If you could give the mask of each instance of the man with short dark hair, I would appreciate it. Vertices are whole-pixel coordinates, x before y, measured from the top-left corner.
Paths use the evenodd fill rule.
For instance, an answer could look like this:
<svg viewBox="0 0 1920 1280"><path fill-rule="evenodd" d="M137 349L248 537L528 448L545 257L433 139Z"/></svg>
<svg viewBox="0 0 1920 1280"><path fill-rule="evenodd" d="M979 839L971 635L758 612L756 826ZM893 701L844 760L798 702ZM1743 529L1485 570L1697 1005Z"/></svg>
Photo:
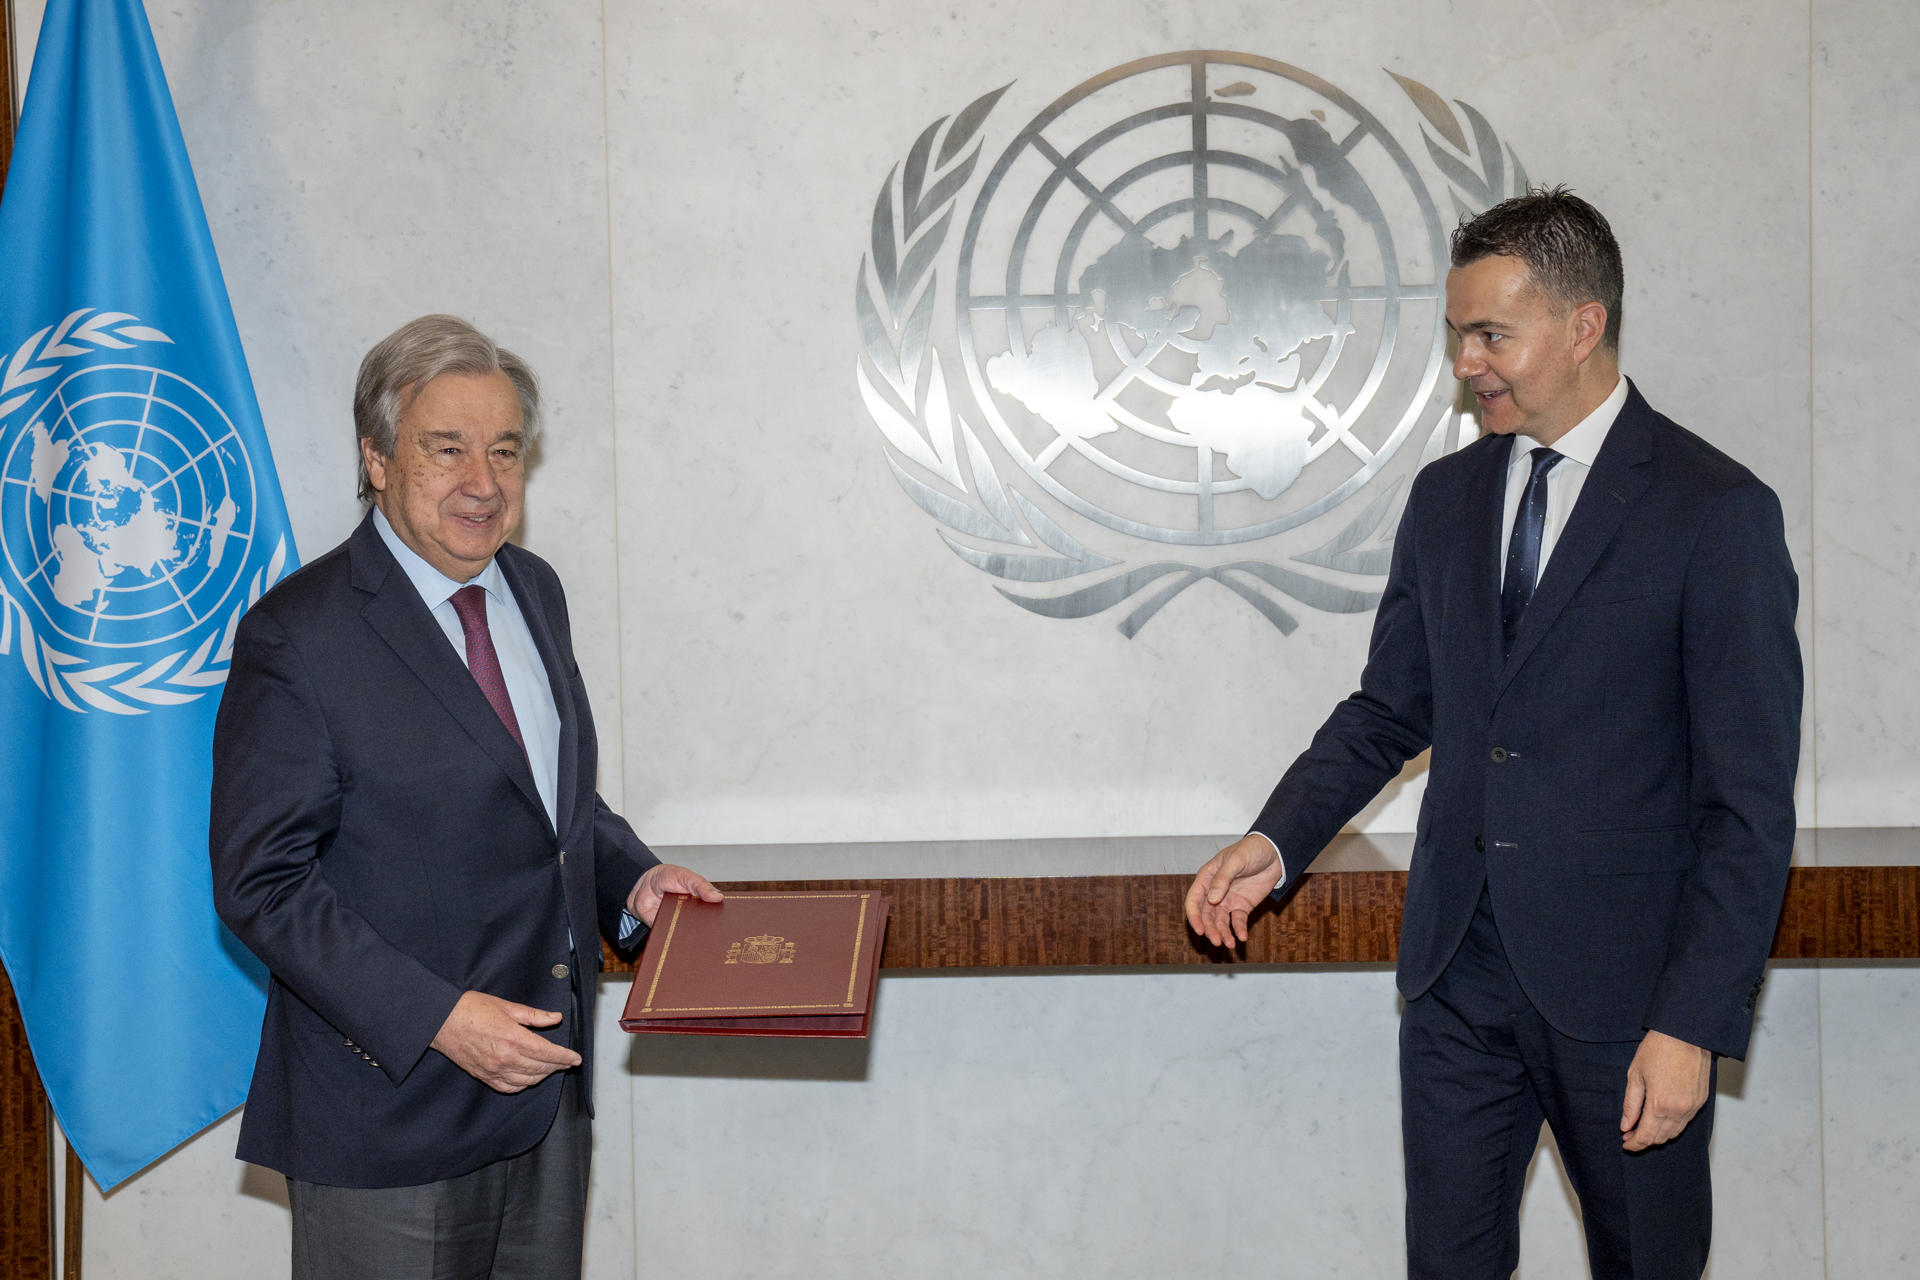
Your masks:
<svg viewBox="0 0 1920 1280"><path fill-rule="evenodd" d="M1247 914L1270 895L1283 897L1326 843L1415 753L1433 750L1408 884L1398 968L1409 1275L1449 1280L1506 1279L1517 1265L1519 1199L1543 1118L1552 1129L1580 1201L1594 1277L1700 1277L1711 1225L1708 1160L1714 1055L1743 1057L1791 857L1802 672L1794 630L1797 588L1775 495L1746 469L1653 410L1617 369L1623 272L1607 221L1582 199L1539 189L1490 209L1455 232L1445 314L1459 346L1454 371L1474 397L1486 436L1417 476L1399 530L1360 690L1341 703L1277 786L1249 833L1202 867L1186 899L1189 924L1218 946L1245 939Z"/></svg>
<svg viewBox="0 0 1920 1280"><path fill-rule="evenodd" d="M222 919L273 973L238 1156L285 1172L293 1214L293 1273L297 1280L566 1277L579 1274L590 1149L592 1031L601 934L633 945L669 891L720 897L697 873L661 863L597 795L596 738L559 581L547 563L507 541L521 520L528 453L539 427L538 387L528 366L461 320L429 315L402 327L367 353L353 399L363 495L373 508L346 542L273 588L243 618L215 731L211 834L215 898Z"/></svg>

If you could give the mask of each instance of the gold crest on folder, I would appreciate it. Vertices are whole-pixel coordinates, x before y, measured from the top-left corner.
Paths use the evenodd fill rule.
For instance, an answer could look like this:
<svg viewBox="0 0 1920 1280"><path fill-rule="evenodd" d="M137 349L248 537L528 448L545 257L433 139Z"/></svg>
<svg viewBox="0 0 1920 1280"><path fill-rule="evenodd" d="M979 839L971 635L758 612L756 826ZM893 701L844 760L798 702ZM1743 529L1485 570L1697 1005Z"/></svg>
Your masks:
<svg viewBox="0 0 1920 1280"><path fill-rule="evenodd" d="M742 942L730 943L724 963L729 965L738 964L760 965L776 963L789 964L794 962L796 944L778 935L763 934L749 937Z"/></svg>

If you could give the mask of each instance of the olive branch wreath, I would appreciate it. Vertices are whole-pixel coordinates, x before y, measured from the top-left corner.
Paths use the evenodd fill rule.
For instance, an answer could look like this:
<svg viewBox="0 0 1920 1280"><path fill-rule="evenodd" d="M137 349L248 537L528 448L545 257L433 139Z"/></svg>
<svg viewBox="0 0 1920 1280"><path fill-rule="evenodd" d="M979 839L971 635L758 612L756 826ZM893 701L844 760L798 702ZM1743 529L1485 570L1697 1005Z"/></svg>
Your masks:
<svg viewBox="0 0 1920 1280"><path fill-rule="evenodd" d="M1260 612L1284 635L1294 632L1299 622L1264 587L1327 611L1359 613L1378 604L1379 592L1330 589L1323 580L1269 562L1246 560L1208 567L1164 560L1131 568L1082 544L1020 491L1001 482L966 403L956 404L930 333L939 277L935 262L948 234L955 207L980 158L976 135L1009 84L979 97L951 119L942 116L920 132L903 163L890 170L875 200L869 254L862 257L854 303L863 347L855 372L865 408L886 439L888 467L911 500L939 523L942 541L964 561L1008 583L1057 583L1119 567L1122 571L1061 595L1031 595L997 584L1000 594L1029 611L1056 618L1083 618L1106 611L1154 585L1162 583L1116 625L1130 639L1175 596L1204 579L1219 582ZM1512 195L1525 192L1528 182L1518 159L1477 109L1457 101L1473 134L1472 142L1446 102L1425 85L1390 72L1440 138L1422 129L1427 149L1447 182L1457 215L1463 218L1504 198L1510 170ZM1324 544L1291 557L1297 562L1373 578L1386 575L1406 481L1398 478ZM1422 466L1445 453L1455 416L1449 411L1430 434L1419 461ZM902 464L909 463L942 483L933 485ZM991 551L972 545L962 537L994 545Z"/></svg>
<svg viewBox="0 0 1920 1280"><path fill-rule="evenodd" d="M37 636L27 608L0 587L0 655L11 653L17 631L22 662L41 693L76 713L94 709L122 715L139 715L154 707L181 705L224 683L241 615L277 580L286 563L287 545L283 535L265 567L252 576L243 600L234 608L221 631L211 633L193 650L181 649L145 664L136 661L93 664ZM132 314L83 308L30 336L12 355L0 377L0 422L30 399L35 385L59 373L67 360L103 349L128 350L141 343L173 343L165 333L143 324Z"/></svg>

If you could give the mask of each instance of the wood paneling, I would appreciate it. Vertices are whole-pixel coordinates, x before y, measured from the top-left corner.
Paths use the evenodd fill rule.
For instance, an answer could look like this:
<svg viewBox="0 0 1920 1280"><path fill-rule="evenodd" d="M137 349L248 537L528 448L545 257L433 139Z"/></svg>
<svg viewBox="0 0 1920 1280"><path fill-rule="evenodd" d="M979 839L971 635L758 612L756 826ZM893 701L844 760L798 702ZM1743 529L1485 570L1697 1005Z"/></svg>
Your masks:
<svg viewBox="0 0 1920 1280"><path fill-rule="evenodd" d="M908 969L968 968L1135 967L1237 963L1384 963L1395 958L1406 879L1404 871L1310 874L1282 908L1255 914L1247 944L1229 954L1198 941L1185 927L1182 903L1191 878L1183 875L1024 878L777 881L723 884L722 889L767 890L878 888L893 900L882 967ZM1920 957L1920 866L1795 868L1772 953L1780 959L1883 959ZM608 969L632 969L608 952Z"/></svg>
<svg viewBox="0 0 1920 1280"><path fill-rule="evenodd" d="M1862 866L1798 868L1791 873L1789 889L1771 953L1775 959L1829 958L1875 960L1920 957L1920 866Z"/></svg>
<svg viewBox="0 0 1920 1280"><path fill-rule="evenodd" d="M37 1280L52 1276L51 1131L47 1105L31 1056L10 981L0 970L0 1276Z"/></svg>

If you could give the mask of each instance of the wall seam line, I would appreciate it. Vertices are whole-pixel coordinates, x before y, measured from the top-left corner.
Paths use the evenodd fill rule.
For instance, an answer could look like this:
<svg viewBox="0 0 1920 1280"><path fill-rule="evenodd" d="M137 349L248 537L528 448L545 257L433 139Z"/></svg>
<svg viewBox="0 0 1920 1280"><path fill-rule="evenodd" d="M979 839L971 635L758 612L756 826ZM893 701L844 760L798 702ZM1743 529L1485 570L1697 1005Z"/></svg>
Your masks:
<svg viewBox="0 0 1920 1280"><path fill-rule="evenodd" d="M603 184L606 217L605 228L609 458L614 488L610 517L613 540L613 591L615 607L615 725L620 743L621 809L627 809L627 704L625 675L626 597L620 586L624 582L619 493L621 474L619 440L617 315L615 293L614 248L615 209L612 194L613 169L611 104L612 92L611 47L606 0L600 0L602 62ZM640 1215L633 1211L637 1202L639 1159L639 1126L631 1122L636 1110L639 1077L627 1071L624 1082L628 1097L627 1142L633 1201L622 1216L629 1222L630 1276L638 1280L640 1261Z"/></svg>
<svg viewBox="0 0 1920 1280"><path fill-rule="evenodd" d="M1818 202L1816 164L1816 79L1818 72L1815 11L1819 0L1807 0L1807 221L1808 235L1807 268L1809 336L1807 361L1808 519L1808 562L1807 709L1812 721L1808 761L1813 774L1810 787L1815 865L1820 865L1819 668L1817 660L1818 608L1817 540L1818 512L1816 411L1817 348L1816 269ZM1817 961L1815 968L1815 994L1816 1134L1818 1139L1820 1190L1821 1276L1831 1275L1829 1212L1831 1198L1826 1159L1828 1142L1825 1085L1823 1010L1825 961Z"/></svg>

